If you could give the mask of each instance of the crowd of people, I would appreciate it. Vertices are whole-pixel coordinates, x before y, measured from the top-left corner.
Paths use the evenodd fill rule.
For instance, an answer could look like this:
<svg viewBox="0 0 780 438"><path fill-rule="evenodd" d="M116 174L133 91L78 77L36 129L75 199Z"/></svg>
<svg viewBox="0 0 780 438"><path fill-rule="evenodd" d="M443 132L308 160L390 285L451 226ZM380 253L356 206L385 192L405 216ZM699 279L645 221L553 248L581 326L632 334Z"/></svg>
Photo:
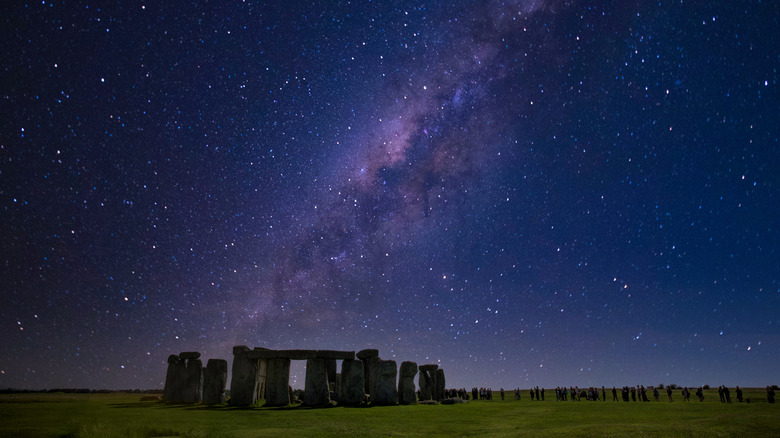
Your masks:
<svg viewBox="0 0 780 438"><path fill-rule="evenodd" d="M646 387L642 385L635 386L625 386L620 389L613 387L609 390L604 387L597 387L581 388L577 386L569 387L555 387L555 401L580 401L584 400L593 401L606 401L610 392L612 401L635 402L647 402L651 401L648 392L654 401L659 402L664 391L669 402L674 402L674 390L680 390L681 401L688 403L691 399L691 390L687 387L680 388L673 385L653 387ZM459 397L463 399L484 400L493 400L493 392L492 388L481 388L473 387L470 394L464 389L455 389L445 390L445 396L450 397ZM545 388L537 387L528 389L530 400L545 401ZM731 390L722 384L717 390L722 403L731 403ZM773 386L766 386L767 403L775 403L775 390ZM735 391L737 402L751 402L743 396L743 390L737 385ZM704 387L697 387L694 394L700 403L704 401ZM523 391L517 387L514 391L514 400L520 400ZM506 393L505 388L500 388L500 399L505 401Z"/></svg>

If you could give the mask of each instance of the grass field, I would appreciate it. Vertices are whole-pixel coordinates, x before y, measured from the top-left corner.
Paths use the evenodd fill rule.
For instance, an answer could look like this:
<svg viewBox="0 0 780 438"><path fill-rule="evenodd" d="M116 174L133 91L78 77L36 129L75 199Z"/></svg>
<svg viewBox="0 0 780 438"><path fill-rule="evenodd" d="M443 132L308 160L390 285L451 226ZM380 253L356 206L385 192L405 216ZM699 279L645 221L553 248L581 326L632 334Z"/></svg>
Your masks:
<svg viewBox="0 0 780 438"><path fill-rule="evenodd" d="M150 437L171 436L194 437L226 437L407 436L543 436L717 437L780 437L780 405L766 403L764 390L746 390L745 397L752 399L752 403L721 404L715 390L707 391L705 402L681 402L581 402L531 401L525 395L521 401L509 400L475 401L459 405L426 405L356 408L309 409L305 408L245 408L169 405L157 401L141 401L143 395L122 393L102 394L0 394L0 437Z"/></svg>

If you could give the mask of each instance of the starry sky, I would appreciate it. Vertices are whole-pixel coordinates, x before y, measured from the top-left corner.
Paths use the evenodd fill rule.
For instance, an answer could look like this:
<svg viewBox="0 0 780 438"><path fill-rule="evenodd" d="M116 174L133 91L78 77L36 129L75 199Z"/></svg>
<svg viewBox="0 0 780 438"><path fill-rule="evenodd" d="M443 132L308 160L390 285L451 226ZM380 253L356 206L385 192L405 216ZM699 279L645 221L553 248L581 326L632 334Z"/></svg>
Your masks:
<svg viewBox="0 0 780 438"><path fill-rule="evenodd" d="M656 385L660 383L760 386L777 382L780 357L779 117L778 87L780 7L774 1L581 1L541 0L201 2L47 1L3 5L0 146L1 247L0 296L0 388L162 388L169 354L195 350L207 358L232 359L233 344L272 348L379 349L381 358L441 364L451 386ZM304 365L294 362L291 383L302 388Z"/></svg>

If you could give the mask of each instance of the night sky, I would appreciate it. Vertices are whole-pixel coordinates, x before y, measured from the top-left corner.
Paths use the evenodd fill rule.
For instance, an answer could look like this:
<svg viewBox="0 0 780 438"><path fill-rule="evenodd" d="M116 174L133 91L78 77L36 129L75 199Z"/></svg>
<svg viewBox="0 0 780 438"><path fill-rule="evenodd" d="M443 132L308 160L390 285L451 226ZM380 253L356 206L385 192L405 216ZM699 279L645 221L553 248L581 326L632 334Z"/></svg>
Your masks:
<svg viewBox="0 0 780 438"><path fill-rule="evenodd" d="M163 388L168 354L193 351L232 362L232 346L353 350L378 348L381 358L441 364L451 387L664 384L765 386L780 381L780 208L780 114L778 102L780 5L773 1L494 1L290 1L278 2L223 1L15 2L3 6L0 144L1 256L0 285L0 388ZM295 362L290 383L302 388L304 363Z"/></svg>

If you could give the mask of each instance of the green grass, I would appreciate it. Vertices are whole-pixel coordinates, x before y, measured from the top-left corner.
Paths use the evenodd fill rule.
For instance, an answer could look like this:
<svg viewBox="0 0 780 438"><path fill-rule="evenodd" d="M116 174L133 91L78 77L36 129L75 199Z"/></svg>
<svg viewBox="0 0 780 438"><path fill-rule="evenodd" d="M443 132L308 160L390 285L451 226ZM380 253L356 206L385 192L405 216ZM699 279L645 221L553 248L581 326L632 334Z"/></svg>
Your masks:
<svg viewBox="0 0 780 438"><path fill-rule="evenodd" d="M582 402L531 401L524 395L522 400L473 401L467 404L455 405L312 409L300 408L234 408L227 406L208 407L200 405L167 405L157 401L141 401L142 395L121 393L105 394L0 394L0 437L153 437L170 436L193 437L224 437L401 436L527 436L540 437L576 436L687 437L780 436L780 404L767 404L763 390L747 390L744 396L752 399L752 403L721 404L715 391L709 390L703 403L695 401L684 404L678 396L674 402Z"/></svg>

